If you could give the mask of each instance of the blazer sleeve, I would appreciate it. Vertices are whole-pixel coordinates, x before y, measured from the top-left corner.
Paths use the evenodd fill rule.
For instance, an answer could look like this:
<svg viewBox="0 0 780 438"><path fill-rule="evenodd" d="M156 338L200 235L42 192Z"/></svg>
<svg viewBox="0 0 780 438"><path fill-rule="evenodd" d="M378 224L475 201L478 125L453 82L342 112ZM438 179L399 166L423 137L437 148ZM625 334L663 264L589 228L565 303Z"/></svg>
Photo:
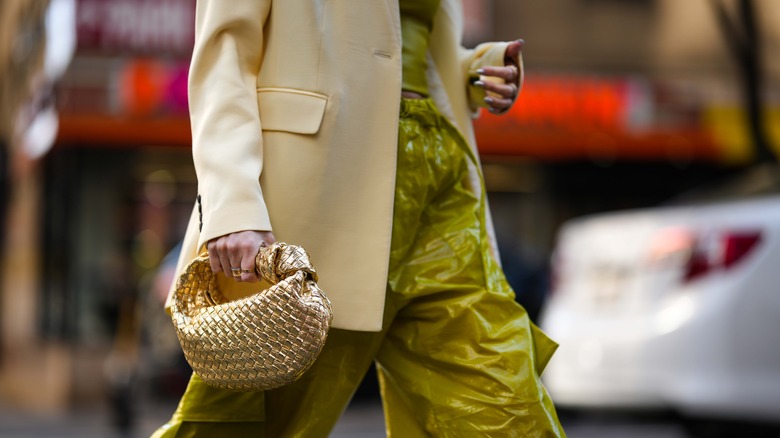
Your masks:
<svg viewBox="0 0 780 438"><path fill-rule="evenodd" d="M479 44L476 48L472 49L461 48L459 55L461 67L464 73L464 77L468 79L471 75L476 74L476 70L482 67L489 66L504 66L504 56L509 43L505 42ZM480 107L488 107L483 99L484 95L484 91L473 85L468 81L466 85L469 99L469 105L473 116L477 115ZM522 86L523 68L522 58L520 58L520 87ZM490 80L504 83L504 80L497 78L491 78Z"/></svg>
<svg viewBox="0 0 780 438"><path fill-rule="evenodd" d="M198 0L196 10L195 44L190 67L188 86L190 114L193 138L193 159L198 179L199 207L201 211L201 231L198 241L198 249L213 238L243 230L271 230L271 224L259 182L263 164L263 145L256 90L257 78L263 56L263 29L269 13L271 0L232 1L216 0Z"/></svg>

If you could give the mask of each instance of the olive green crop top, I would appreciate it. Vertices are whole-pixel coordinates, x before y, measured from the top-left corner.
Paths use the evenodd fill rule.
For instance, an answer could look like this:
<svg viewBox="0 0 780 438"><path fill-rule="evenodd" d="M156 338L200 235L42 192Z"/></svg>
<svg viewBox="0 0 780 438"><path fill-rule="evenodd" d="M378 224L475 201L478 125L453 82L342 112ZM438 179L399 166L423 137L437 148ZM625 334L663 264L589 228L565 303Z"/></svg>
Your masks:
<svg viewBox="0 0 780 438"><path fill-rule="evenodd" d="M424 96L428 96L428 86L426 76L426 70L427 64L426 57L434 16L440 6L440 0L399 0L402 38L402 61L403 65L402 80L402 89L418 93Z"/></svg>

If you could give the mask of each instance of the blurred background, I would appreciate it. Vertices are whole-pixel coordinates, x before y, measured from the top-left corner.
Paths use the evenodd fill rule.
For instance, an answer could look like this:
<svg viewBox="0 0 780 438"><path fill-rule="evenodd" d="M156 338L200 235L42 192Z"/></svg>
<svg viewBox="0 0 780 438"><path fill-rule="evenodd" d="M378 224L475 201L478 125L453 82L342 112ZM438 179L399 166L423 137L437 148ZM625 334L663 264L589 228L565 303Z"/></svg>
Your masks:
<svg viewBox="0 0 780 438"><path fill-rule="evenodd" d="M780 175L775 165L780 148L780 27L780 2L769 0L466 0L466 43L525 38L526 81L517 104L505 117L485 114L475 122L487 187L506 274L529 313L561 346L544 377L571 437L780 436L780 288L775 267L780 256ZM196 194L187 111L186 78L192 45L195 0L3 0L0 4L0 210L2 253L0 278L0 436L146 436L172 413L190 375L169 320L162 309L175 259ZM375 382L367 379L334 436L383 436Z"/></svg>

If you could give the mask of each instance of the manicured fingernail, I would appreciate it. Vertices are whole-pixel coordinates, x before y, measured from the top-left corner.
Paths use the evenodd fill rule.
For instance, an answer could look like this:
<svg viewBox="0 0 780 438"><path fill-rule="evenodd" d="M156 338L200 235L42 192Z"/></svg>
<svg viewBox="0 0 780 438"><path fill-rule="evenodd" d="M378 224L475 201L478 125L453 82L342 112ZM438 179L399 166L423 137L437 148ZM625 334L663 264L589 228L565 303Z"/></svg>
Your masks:
<svg viewBox="0 0 780 438"><path fill-rule="evenodd" d="M495 102L495 100L491 97L485 97L484 100L486 103L491 104Z"/></svg>
<svg viewBox="0 0 780 438"><path fill-rule="evenodd" d="M518 39L517 41L521 46L522 48L525 44L525 41L522 39Z"/></svg>
<svg viewBox="0 0 780 438"><path fill-rule="evenodd" d="M474 85L480 87L484 87L485 85L486 84L482 81L476 81L475 80Z"/></svg>
<svg viewBox="0 0 780 438"><path fill-rule="evenodd" d="M482 68L476 70L476 73L481 75L484 74L484 69Z"/></svg>

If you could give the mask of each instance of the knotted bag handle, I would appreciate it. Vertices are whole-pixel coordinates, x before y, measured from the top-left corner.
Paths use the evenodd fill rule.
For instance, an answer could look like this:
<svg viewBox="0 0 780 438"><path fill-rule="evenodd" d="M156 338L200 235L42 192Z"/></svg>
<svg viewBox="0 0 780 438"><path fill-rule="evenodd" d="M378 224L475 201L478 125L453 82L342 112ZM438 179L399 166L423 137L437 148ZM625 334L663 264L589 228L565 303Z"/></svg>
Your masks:
<svg viewBox="0 0 780 438"><path fill-rule="evenodd" d="M319 281L316 270L310 261L308 254L301 246L275 241L272 245L261 245L255 258L255 271L260 278L272 285L300 273L302 277L299 281L307 283ZM192 317L202 308L222 304L228 301L219 290L216 279L216 275L212 272L208 253L205 252L191 262L191 266L186 269L187 273L179 278L179 283L176 288L176 298L173 303L182 307L178 309L185 315ZM195 290L186 285L198 284L207 288L204 290ZM203 277L200 281L194 281L189 277L195 275Z"/></svg>
<svg viewBox="0 0 780 438"><path fill-rule="evenodd" d="M281 242L276 242L268 246L261 246L255 258L255 268L258 275L270 284L275 284L299 271L306 273L308 278L316 282L318 279L316 271L310 261L307 253L302 247Z"/></svg>

